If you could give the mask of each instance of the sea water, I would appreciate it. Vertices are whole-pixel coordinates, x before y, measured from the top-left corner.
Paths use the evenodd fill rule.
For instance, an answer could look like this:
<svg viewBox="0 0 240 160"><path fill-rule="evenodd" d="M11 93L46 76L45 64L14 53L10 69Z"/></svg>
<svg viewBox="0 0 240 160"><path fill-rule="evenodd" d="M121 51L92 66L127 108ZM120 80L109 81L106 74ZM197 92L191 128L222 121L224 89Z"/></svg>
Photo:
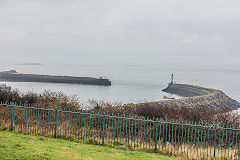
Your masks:
<svg viewBox="0 0 240 160"><path fill-rule="evenodd" d="M240 86L238 83L240 76L239 71L235 70L213 69L205 69L197 68L199 69L179 68L170 68L165 66L125 65L83 65L79 64L71 65L51 64L34 65L0 65L2 71L14 69L20 73L45 74L55 75L76 76L100 77L109 78L112 82L112 86L96 86L92 85L70 84L43 83L33 82L10 82L2 81L13 88L23 92L33 91L39 93L49 90L58 92L60 91L68 95L77 95L81 102L86 102L90 99L102 100L111 102L132 103L137 103L149 101L155 101L162 100L164 95L169 95L161 91L161 90L166 87L170 81L170 75L174 73L174 81L177 83L182 83L202 86L221 90L234 99L240 101Z"/></svg>

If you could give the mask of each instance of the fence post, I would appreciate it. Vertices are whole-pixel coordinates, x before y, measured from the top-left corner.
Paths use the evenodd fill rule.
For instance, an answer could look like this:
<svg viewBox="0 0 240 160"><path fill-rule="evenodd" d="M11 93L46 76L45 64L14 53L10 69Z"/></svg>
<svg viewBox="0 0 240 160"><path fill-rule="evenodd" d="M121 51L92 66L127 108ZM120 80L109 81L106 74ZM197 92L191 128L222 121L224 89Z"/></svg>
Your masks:
<svg viewBox="0 0 240 160"><path fill-rule="evenodd" d="M154 121L156 121L156 125L155 138L155 150L157 150L157 142L158 128L158 118Z"/></svg>
<svg viewBox="0 0 240 160"><path fill-rule="evenodd" d="M13 131L13 118L14 108L14 104L12 102L12 106L11 117L11 129L9 130Z"/></svg>
<svg viewBox="0 0 240 160"><path fill-rule="evenodd" d="M54 137L55 139L57 136L57 107L55 107L55 124Z"/></svg>
<svg viewBox="0 0 240 160"><path fill-rule="evenodd" d="M239 160L240 152L240 140L239 140L238 153L238 160Z"/></svg>
<svg viewBox="0 0 240 160"><path fill-rule="evenodd" d="M215 127L214 140L214 158L216 154L216 139L217 129L217 125L215 123Z"/></svg>
<svg viewBox="0 0 240 160"><path fill-rule="evenodd" d="M104 141L105 133L105 114L104 112L103 119L103 133L102 137L103 135L102 140L102 145L104 145Z"/></svg>

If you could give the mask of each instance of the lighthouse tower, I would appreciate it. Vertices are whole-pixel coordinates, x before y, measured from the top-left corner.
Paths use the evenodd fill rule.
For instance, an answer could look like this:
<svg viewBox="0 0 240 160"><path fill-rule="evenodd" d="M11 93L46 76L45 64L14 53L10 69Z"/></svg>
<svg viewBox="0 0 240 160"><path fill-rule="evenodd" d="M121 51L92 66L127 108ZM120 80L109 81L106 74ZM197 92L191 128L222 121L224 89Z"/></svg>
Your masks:
<svg viewBox="0 0 240 160"><path fill-rule="evenodd" d="M173 85L174 83L174 76L175 75L171 74L171 83L170 81L169 86Z"/></svg>

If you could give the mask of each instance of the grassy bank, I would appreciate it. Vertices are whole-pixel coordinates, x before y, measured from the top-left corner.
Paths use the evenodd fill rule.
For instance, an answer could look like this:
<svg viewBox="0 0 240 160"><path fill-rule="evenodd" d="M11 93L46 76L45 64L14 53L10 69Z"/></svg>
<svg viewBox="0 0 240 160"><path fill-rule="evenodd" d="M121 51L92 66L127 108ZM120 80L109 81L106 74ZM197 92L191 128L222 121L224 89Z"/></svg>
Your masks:
<svg viewBox="0 0 240 160"><path fill-rule="evenodd" d="M6 131L0 131L0 159L59 159L57 160L66 159L70 159L93 160L142 160L159 159L163 160L178 159L165 156L155 153L151 153L132 151L127 151L119 149L110 148L105 146L99 146L81 143L73 141L66 140L60 139L48 138L39 136L35 136L18 134Z"/></svg>

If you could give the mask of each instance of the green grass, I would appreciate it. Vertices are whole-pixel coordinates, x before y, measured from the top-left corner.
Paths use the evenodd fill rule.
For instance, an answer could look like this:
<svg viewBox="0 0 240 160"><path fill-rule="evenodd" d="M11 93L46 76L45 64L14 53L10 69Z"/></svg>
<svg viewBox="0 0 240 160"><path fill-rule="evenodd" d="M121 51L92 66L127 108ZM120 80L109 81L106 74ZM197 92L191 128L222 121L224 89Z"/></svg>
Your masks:
<svg viewBox="0 0 240 160"><path fill-rule="evenodd" d="M95 160L155 160L159 159L164 160L176 159L178 158L173 158L161 155L157 153L152 153L132 151L127 151L119 149L112 148L105 146L87 144L69 140L59 139L50 138L38 136L24 135L10 132L6 131L0 131L0 159L56 159L60 160L67 159Z"/></svg>

